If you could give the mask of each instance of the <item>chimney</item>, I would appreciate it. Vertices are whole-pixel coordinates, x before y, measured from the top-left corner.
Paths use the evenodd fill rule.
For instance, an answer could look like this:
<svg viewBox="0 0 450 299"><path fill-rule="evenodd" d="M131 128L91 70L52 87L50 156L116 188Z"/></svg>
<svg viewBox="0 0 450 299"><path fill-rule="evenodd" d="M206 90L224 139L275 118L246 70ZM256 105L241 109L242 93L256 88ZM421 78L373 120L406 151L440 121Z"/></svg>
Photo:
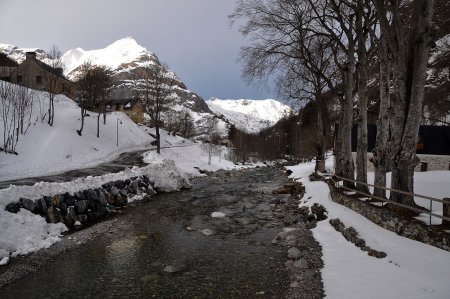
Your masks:
<svg viewBox="0 0 450 299"><path fill-rule="evenodd" d="M36 60L36 52L26 52L26 60Z"/></svg>
<svg viewBox="0 0 450 299"><path fill-rule="evenodd" d="M63 74L63 68L55 68L55 70L56 74L62 76Z"/></svg>

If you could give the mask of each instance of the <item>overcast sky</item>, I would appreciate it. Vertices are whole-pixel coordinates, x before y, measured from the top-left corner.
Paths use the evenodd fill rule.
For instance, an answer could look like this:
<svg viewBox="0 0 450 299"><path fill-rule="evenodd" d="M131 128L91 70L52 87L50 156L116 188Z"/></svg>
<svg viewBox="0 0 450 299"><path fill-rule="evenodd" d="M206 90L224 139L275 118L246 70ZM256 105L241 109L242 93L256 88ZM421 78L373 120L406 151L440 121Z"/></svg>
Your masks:
<svg viewBox="0 0 450 299"><path fill-rule="evenodd" d="M237 62L240 48L245 42L235 26L230 28L227 16L232 13L235 6L235 0L76 0L0 0L0 43L11 44L20 47L35 47L47 50L54 44L58 46L62 52L78 47L88 50L103 48L116 40L129 36L133 37L140 44L156 54L161 61L168 64L186 84L188 88L207 99L213 96L224 99L231 98L274 98L275 94L266 89L246 85L241 78L242 65Z"/></svg>

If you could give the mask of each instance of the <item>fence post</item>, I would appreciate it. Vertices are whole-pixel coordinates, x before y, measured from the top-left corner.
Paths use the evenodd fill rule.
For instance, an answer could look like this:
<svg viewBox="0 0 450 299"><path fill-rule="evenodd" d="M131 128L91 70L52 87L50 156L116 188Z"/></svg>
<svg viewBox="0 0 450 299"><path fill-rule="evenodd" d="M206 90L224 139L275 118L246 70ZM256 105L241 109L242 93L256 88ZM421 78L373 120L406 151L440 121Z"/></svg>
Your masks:
<svg viewBox="0 0 450 299"><path fill-rule="evenodd" d="M450 198L443 198L443 216L446 217L450 217ZM442 224L445 225L450 226L450 221L445 219L442 219Z"/></svg>

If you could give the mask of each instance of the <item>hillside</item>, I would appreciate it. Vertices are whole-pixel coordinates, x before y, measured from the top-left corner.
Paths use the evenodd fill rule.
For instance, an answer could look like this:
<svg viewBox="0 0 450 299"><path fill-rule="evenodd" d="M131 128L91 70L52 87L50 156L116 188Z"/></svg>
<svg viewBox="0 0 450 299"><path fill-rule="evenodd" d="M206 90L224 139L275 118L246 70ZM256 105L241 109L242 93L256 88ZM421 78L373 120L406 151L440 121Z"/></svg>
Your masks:
<svg viewBox="0 0 450 299"><path fill-rule="evenodd" d="M226 100L221 100L216 98L212 98L206 102L212 112L229 123L235 126L239 129L248 133L257 133L277 123L282 118L287 115L292 111L290 107L272 99L260 100L239 99L235 100L230 99Z"/></svg>
<svg viewBox="0 0 450 299"><path fill-rule="evenodd" d="M206 120L214 114L219 118L219 133L223 136L228 135L228 126L233 125L240 129L250 133L257 133L273 125L291 110L288 106L284 105L277 101L273 100L221 100L213 98L206 103L201 97L189 90L173 71L162 68L162 70L167 72L176 79L173 86L176 96L171 109L175 111L187 111L193 119L197 131L197 136L201 137ZM131 36L116 41L102 49L86 50L79 48L69 50L61 56L64 64L64 73L70 80L76 80L77 74L82 64L88 61L93 65L101 65L109 68L112 72L114 80L114 88L113 97L132 97L139 71L148 66L162 66L157 56L153 53L137 43ZM47 54L43 50L35 48L20 48L10 45L0 44L0 51L19 63L24 60L26 51L33 51L37 53L37 58L45 62L49 62Z"/></svg>
<svg viewBox="0 0 450 299"><path fill-rule="evenodd" d="M100 123L100 138L96 138L97 122L96 113L89 112L89 116L85 118L85 126L82 136L78 136L76 131L80 126L80 110L76 103L67 97L60 95L55 99L55 115L54 126L50 128L45 119L41 122L41 111L47 111L48 100L43 92L35 92L34 101L29 127L25 135L20 135L16 149L18 156L0 152L0 180L8 180L17 178L37 176L57 173L69 170L92 166L113 158L122 152L147 148L154 139L142 130L123 113L115 112L108 114L106 124ZM0 122L0 132L4 132L3 122ZM3 138L0 143L3 147ZM117 144L117 133L119 139Z"/></svg>

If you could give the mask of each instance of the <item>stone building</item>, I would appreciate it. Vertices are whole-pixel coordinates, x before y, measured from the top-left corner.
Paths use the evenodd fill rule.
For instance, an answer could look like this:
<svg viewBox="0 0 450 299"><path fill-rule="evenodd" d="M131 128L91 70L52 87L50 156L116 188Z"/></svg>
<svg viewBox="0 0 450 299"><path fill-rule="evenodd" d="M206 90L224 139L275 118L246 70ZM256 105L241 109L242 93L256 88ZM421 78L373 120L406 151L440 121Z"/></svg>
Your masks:
<svg viewBox="0 0 450 299"><path fill-rule="evenodd" d="M6 54L2 53L0 53L0 80L2 80L10 82L11 80L11 75L14 70L19 66L15 61L9 58Z"/></svg>
<svg viewBox="0 0 450 299"><path fill-rule="evenodd" d="M17 67L13 70L10 76L10 82L17 84L22 84L30 88L38 90L46 90L49 81L54 85L54 92L58 94L63 94L71 98L74 98L75 87L73 82L64 77L62 68L54 68L41 61L36 58L36 52L26 52L26 59Z"/></svg>
<svg viewBox="0 0 450 299"><path fill-rule="evenodd" d="M140 100L131 98L126 98L124 99L113 99L107 102L106 106L109 111L117 111L125 113L128 117L136 123L142 124L144 121L144 115L142 102Z"/></svg>

